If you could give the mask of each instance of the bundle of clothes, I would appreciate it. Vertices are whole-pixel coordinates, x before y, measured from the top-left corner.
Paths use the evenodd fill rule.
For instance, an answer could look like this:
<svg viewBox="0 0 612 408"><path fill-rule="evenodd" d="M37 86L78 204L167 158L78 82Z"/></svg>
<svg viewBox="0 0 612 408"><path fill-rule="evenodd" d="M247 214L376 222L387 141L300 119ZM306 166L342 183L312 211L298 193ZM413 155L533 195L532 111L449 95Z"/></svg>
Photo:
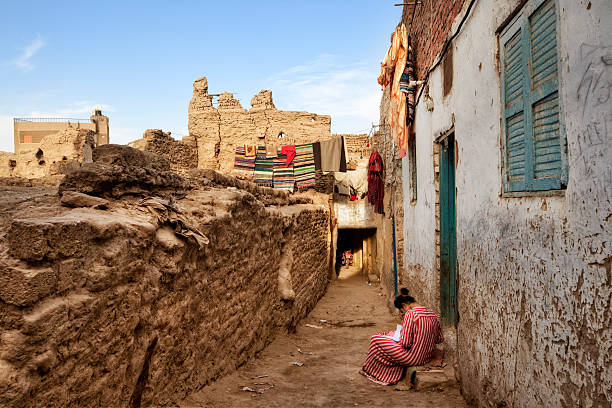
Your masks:
<svg viewBox="0 0 612 408"><path fill-rule="evenodd" d="M378 78L378 83L385 87L391 85L390 92L391 105L389 122L391 126L392 137L398 148L400 158L405 157L407 152L407 142L411 135L415 109L415 88L424 82L416 80L414 65L414 57L411 45L411 37L407 35L406 26L402 22L391 36L391 44L381 65L381 72Z"/></svg>
<svg viewBox="0 0 612 408"><path fill-rule="evenodd" d="M263 146L245 145L236 147L234 169L245 174L259 185L292 191L296 190L304 190L314 187L316 183L316 171L323 172L346 172L347 168L344 136L309 144L274 146Z"/></svg>

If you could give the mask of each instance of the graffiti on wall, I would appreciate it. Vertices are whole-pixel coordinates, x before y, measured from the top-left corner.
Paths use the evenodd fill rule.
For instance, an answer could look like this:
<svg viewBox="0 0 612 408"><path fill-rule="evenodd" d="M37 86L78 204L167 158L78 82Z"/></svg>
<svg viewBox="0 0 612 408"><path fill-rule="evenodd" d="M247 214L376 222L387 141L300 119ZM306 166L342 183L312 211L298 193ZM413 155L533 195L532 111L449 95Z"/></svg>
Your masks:
<svg viewBox="0 0 612 408"><path fill-rule="evenodd" d="M594 198L594 204L601 208L611 207L612 201L612 150L610 146L612 142L612 46L598 46L586 44L582 44L580 51L580 59L583 69L581 77L576 90L576 96L582 115L582 124L577 130L571 162L571 170L578 173L582 182L576 186L576 194L581 195L586 193Z"/></svg>

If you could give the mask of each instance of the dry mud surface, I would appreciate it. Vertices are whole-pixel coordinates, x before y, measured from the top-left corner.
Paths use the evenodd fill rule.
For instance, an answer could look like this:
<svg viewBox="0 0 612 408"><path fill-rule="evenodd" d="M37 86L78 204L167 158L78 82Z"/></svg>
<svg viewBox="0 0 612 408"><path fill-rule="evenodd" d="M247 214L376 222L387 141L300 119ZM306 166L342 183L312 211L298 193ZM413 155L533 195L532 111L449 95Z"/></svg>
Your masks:
<svg viewBox="0 0 612 408"><path fill-rule="evenodd" d="M361 274L333 281L327 293L308 316L297 327L296 333L280 336L268 347L234 373L217 381L188 397L178 405L184 408L207 407L223 408L228 407L448 407L467 407L456 386L447 387L433 391L399 391L397 386L382 386L374 384L358 374L366 354L370 336L377 332L394 329L398 318L391 314L377 287L368 285ZM264 391L262 393L243 391L244 387ZM321 329L307 327L306 323L321 326ZM301 367L292 362L303 363ZM328 325L319 321L326 320Z"/></svg>

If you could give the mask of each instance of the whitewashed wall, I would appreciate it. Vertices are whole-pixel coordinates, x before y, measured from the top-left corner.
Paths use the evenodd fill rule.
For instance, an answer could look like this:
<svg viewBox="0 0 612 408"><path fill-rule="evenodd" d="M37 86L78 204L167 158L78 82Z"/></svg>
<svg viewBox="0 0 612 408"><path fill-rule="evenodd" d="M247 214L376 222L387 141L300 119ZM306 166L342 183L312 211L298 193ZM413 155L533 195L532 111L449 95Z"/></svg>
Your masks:
<svg viewBox="0 0 612 408"><path fill-rule="evenodd" d="M604 406L612 399L612 385L610 300L612 279L612 9L611 0L559 0L558 42L560 93L569 152L569 183L564 197L502 198L501 153L501 89L498 39L494 32L517 6L519 0L479 0L454 44L453 90L446 97L442 96L442 68L433 72L430 79L430 93L435 107L431 113L421 101L416 112L418 183L418 201L412 205L408 197L404 201L405 275L413 292L424 302L439 310L439 273L435 265L435 201L433 151L433 139L454 126L458 157L456 172L457 200L458 297L460 317L458 328L457 353L464 395L481 405L585 407ZM408 161L403 159L404 192L409 192ZM460 14L454 24L452 33L461 18Z"/></svg>

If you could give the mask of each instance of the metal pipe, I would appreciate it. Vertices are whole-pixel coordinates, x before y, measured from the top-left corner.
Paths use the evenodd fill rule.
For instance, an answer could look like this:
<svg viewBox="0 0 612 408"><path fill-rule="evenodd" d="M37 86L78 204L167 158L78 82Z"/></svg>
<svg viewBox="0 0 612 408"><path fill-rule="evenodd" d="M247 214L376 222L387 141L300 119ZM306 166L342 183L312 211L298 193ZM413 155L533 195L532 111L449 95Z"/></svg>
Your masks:
<svg viewBox="0 0 612 408"><path fill-rule="evenodd" d="M398 275L397 264L396 243L395 221L395 217L393 213L392 218L392 234L393 242L392 240L393 248L394 272L394 291L396 297L398 294Z"/></svg>

